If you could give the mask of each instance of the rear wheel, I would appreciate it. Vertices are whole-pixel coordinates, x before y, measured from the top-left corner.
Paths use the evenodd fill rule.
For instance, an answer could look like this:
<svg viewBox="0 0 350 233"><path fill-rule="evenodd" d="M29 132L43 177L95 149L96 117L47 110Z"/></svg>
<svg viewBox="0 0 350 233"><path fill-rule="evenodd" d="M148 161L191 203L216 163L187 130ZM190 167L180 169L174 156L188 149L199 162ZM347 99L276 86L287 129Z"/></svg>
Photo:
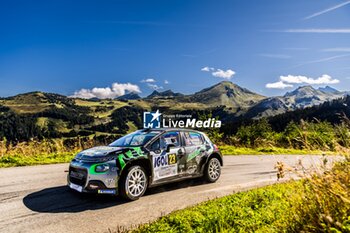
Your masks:
<svg viewBox="0 0 350 233"><path fill-rule="evenodd" d="M221 167L220 162L217 158L213 157L212 158L211 157L205 167L204 174L204 179L208 182L212 183L216 182L219 178L221 174Z"/></svg>
<svg viewBox="0 0 350 233"><path fill-rule="evenodd" d="M128 200L136 200L140 198L145 192L147 188L148 184L148 181L147 174L144 168L138 165L135 165L130 167L122 178L120 184L120 188L119 190L122 197Z"/></svg>

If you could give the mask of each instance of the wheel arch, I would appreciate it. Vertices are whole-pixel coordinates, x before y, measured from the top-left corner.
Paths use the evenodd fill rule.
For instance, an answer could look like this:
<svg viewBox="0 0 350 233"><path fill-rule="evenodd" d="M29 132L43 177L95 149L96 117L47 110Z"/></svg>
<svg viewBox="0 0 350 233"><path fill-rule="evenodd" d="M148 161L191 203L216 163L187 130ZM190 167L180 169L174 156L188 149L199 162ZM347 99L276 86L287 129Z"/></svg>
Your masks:
<svg viewBox="0 0 350 233"><path fill-rule="evenodd" d="M219 161L221 166L223 166L223 160L222 156L218 153L215 152L213 153L209 156L208 156L207 160L207 164L211 158L217 158Z"/></svg>
<svg viewBox="0 0 350 233"><path fill-rule="evenodd" d="M144 168L146 172L149 179L148 178L149 182L152 175L152 166L150 161L146 158L139 158L141 159L132 160L127 163L126 164L123 168L121 172L120 177L124 176L129 168L133 166L138 165Z"/></svg>

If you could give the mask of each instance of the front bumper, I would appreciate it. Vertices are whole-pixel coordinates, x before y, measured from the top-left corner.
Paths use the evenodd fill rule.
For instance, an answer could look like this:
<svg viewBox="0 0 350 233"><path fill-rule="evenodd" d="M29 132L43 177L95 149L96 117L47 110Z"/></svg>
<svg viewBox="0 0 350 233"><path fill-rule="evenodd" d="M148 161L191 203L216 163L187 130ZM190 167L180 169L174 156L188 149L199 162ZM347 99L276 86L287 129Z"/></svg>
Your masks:
<svg viewBox="0 0 350 233"><path fill-rule="evenodd" d="M103 164L108 164L110 168L105 172L95 172L94 168L96 167L96 163L87 163L75 161L72 161L69 168L69 172L67 178L67 183L70 188L79 192L89 193L108 194L117 194L118 170L115 164L115 161L108 161Z"/></svg>

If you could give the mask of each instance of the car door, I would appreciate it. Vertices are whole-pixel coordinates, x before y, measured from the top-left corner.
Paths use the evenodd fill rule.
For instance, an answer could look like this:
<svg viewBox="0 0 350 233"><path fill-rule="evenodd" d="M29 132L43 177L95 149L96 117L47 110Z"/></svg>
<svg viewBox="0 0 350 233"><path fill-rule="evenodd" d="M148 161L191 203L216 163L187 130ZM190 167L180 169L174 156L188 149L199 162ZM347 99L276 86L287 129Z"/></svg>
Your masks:
<svg viewBox="0 0 350 233"><path fill-rule="evenodd" d="M185 131L182 133L183 137L184 145L186 157L186 171L187 175L195 175L200 173L203 162L206 155L205 142L202 135L198 132L192 131Z"/></svg>
<svg viewBox="0 0 350 233"><path fill-rule="evenodd" d="M152 158L153 174L153 182L158 183L168 180L175 179L181 176L180 167L181 161L184 154L184 149L182 145L181 136L179 131L170 131L163 134L151 145L150 150L151 150L150 154Z"/></svg>

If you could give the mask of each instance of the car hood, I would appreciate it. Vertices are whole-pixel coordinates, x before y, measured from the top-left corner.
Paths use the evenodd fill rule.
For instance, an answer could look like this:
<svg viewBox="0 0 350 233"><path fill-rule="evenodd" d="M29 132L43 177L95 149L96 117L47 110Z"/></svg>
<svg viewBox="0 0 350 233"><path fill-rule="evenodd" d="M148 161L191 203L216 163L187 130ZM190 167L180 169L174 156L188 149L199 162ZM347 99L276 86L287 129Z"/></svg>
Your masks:
<svg viewBox="0 0 350 233"><path fill-rule="evenodd" d="M96 157L110 155L108 154L114 153L120 151L124 149L123 147L119 147L103 146L97 146L99 147L95 147L85 150L82 151L78 154L81 154L85 156L94 156Z"/></svg>
<svg viewBox="0 0 350 233"><path fill-rule="evenodd" d="M79 160L88 161L99 161L110 160L115 158L126 149L128 148L124 147L120 147L102 146L98 146L100 147L95 147L79 152L75 158L75 159Z"/></svg>

